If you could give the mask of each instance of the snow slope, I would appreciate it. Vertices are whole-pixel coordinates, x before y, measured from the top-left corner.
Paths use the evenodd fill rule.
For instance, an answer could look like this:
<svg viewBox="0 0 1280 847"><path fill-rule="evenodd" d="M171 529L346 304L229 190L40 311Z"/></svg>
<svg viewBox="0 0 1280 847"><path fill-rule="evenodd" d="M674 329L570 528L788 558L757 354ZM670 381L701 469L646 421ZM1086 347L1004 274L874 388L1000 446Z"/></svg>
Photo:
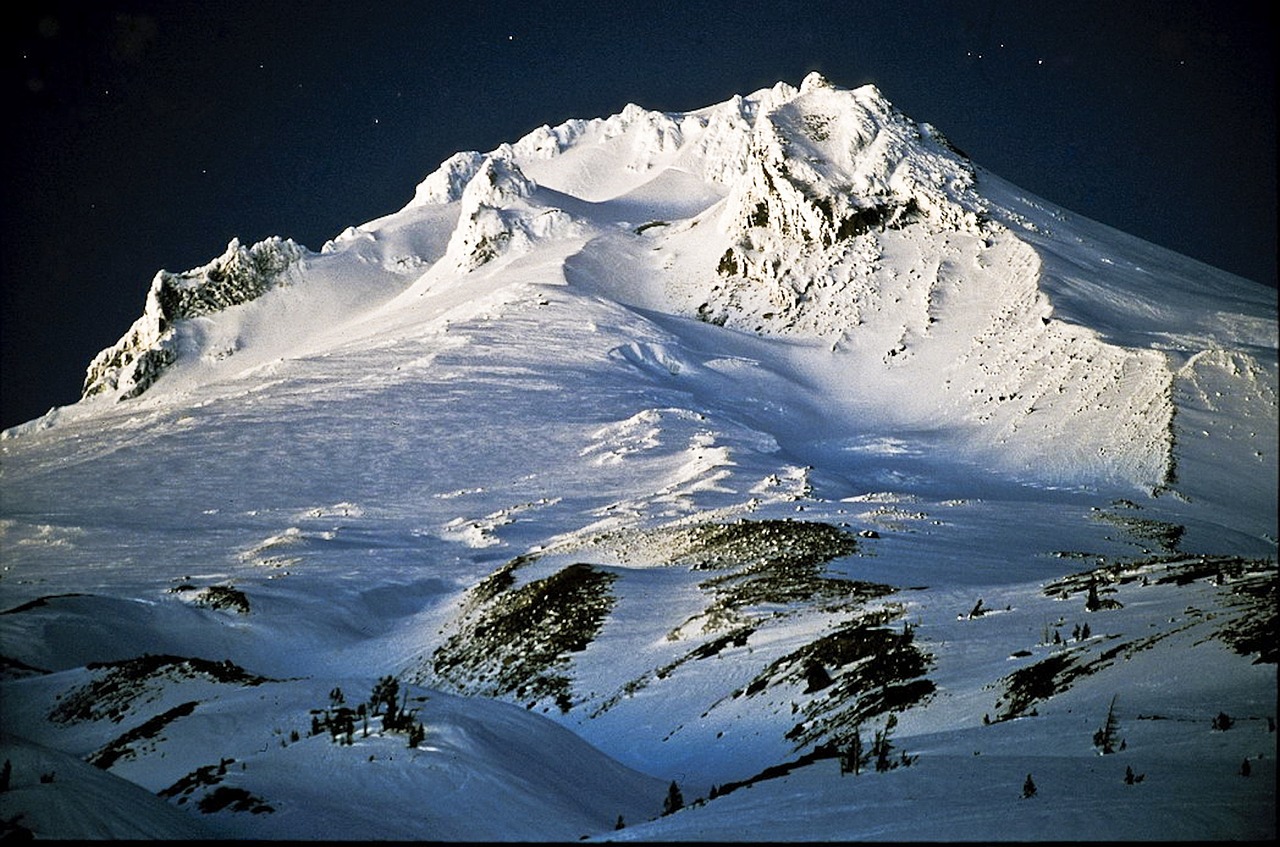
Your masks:
<svg viewBox="0 0 1280 847"><path fill-rule="evenodd" d="M692 112L666 115L631 105L615 116L540 128L489 153L459 152L426 177L403 210L345 231L316 252L278 238L153 281L141 319L90 365L84 400L0 434L3 757L13 764L0 819L45 837L375 838L457 840L991 840L1275 837L1276 293L1071 214L988 173L869 87L846 91L815 75ZM840 754L888 735L893 757L842 776ZM394 676L407 720L384 725L372 691ZM1111 708L1124 749L1093 744ZM673 780L685 808L662 815Z"/></svg>

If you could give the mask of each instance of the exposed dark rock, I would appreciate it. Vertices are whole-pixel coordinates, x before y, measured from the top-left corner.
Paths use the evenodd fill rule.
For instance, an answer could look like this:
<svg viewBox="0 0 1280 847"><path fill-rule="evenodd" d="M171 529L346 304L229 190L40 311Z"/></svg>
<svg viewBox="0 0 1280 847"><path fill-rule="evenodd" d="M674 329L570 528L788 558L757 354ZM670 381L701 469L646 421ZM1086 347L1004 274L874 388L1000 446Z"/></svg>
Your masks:
<svg viewBox="0 0 1280 847"><path fill-rule="evenodd" d="M163 684L163 680L178 681L203 677L221 683L254 686L271 680L250 673L229 661L218 662L197 658L150 654L122 661L88 663L87 670L100 671L92 682L65 693L49 716L49 720L58 723L73 723L81 721L109 719L118 722L122 720L136 701Z"/></svg>

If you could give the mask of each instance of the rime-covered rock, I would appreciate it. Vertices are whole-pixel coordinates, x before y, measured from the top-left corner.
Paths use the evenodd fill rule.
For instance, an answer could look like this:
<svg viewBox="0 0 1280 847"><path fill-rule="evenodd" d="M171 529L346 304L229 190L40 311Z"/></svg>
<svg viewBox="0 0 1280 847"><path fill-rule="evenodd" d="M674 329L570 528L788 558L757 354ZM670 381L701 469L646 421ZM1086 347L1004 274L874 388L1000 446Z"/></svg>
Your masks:
<svg viewBox="0 0 1280 847"><path fill-rule="evenodd" d="M133 398L145 392L178 357L176 326L178 322L215 313L256 299L272 288L286 283L291 272L304 255L306 250L291 240L273 237L246 248L233 238L222 256L203 266L179 274L161 270L155 275L147 295L144 312L116 344L100 352L89 365L82 393L83 397L112 393L119 399Z"/></svg>

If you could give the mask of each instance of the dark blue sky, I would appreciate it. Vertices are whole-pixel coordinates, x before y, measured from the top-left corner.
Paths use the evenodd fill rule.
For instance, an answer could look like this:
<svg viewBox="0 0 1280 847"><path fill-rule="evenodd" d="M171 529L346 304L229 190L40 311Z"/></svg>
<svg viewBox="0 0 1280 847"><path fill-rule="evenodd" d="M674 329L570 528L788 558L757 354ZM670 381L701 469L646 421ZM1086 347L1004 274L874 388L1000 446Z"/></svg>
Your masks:
<svg viewBox="0 0 1280 847"><path fill-rule="evenodd" d="M1056 204L1272 287L1276 284L1275 30L1261 2L911 2L427 2L168 2L33 3L6 13L5 88L11 116L5 135L3 237L0 243L0 427L15 424L77 399L85 368L94 353L114 342L140 313L150 279L158 269L185 270L215 258L234 235L247 244L273 234L290 237L315 250L344 228L395 211L410 199L417 182L454 151L491 149L544 123L614 114L628 102L667 111L694 109L816 70L845 88L873 81L906 114L937 126L979 164Z"/></svg>

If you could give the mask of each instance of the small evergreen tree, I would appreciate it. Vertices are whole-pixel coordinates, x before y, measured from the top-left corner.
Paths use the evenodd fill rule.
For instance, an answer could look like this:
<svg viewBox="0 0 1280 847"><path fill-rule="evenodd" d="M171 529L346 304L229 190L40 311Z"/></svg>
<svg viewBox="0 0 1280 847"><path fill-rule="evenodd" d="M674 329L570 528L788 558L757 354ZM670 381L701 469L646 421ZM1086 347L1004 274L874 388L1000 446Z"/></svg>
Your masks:
<svg viewBox="0 0 1280 847"><path fill-rule="evenodd" d="M1251 767L1247 756L1243 761L1240 770L1240 775L1246 777L1250 776L1251 772Z"/></svg>
<svg viewBox="0 0 1280 847"><path fill-rule="evenodd" d="M1091 574L1088 590L1088 594L1085 606L1086 611L1095 611L1101 608L1101 602L1097 592L1096 577Z"/></svg>
<svg viewBox="0 0 1280 847"><path fill-rule="evenodd" d="M1092 612L1107 609L1119 609L1124 607L1119 601L1112 598L1101 599L1099 595L1097 585L1098 580L1096 575L1091 575L1090 580L1088 595L1085 605L1086 611Z"/></svg>
<svg viewBox="0 0 1280 847"><path fill-rule="evenodd" d="M832 680L829 674L821 663L816 661L810 661L807 666L806 671L807 685L804 693L810 693L822 690L832 684Z"/></svg>
<svg viewBox="0 0 1280 847"><path fill-rule="evenodd" d="M875 768L877 772L884 772L892 768L888 755L892 745L885 732L882 730L876 732L873 742L872 748L875 760Z"/></svg>
<svg viewBox="0 0 1280 847"><path fill-rule="evenodd" d="M862 767L867 763L867 755L864 748L859 727L855 727L854 734L850 739L848 745L842 752L840 758L841 775L852 772L856 775L860 774Z"/></svg>
<svg viewBox="0 0 1280 847"><path fill-rule="evenodd" d="M414 722L413 726L409 730L408 747L412 749L418 747L425 739L425 728L421 722Z"/></svg>
<svg viewBox="0 0 1280 847"><path fill-rule="evenodd" d="M1096 731L1093 738L1094 746L1101 748L1102 754L1111 754L1115 752L1116 735L1118 728L1118 720L1114 714L1115 696L1113 696L1108 711L1104 727Z"/></svg>
<svg viewBox="0 0 1280 847"><path fill-rule="evenodd" d="M1024 799L1034 797L1037 792L1037 787L1034 782L1031 774L1029 773L1024 782L1022 790L1022 796Z"/></svg>
<svg viewBox="0 0 1280 847"><path fill-rule="evenodd" d="M619 814L616 821L614 828L616 830L620 830L625 828L625 824L623 816Z"/></svg>
<svg viewBox="0 0 1280 847"><path fill-rule="evenodd" d="M673 780L670 784L664 802L662 815L667 815L671 814L683 808L684 803L682 795L677 783Z"/></svg>
<svg viewBox="0 0 1280 847"><path fill-rule="evenodd" d="M1126 785L1130 785L1134 784L1135 776L1131 767L1132 766L1126 766L1126 772L1124 780Z"/></svg>
<svg viewBox="0 0 1280 847"><path fill-rule="evenodd" d="M397 707L397 700L399 696L399 682L394 676L388 675L379 679L371 692L370 703L375 716L381 713L380 706L394 713Z"/></svg>
<svg viewBox="0 0 1280 847"><path fill-rule="evenodd" d="M875 759L875 768L877 772L884 772L894 767L889 757L893 747L891 740L891 734L898 722L895 714L891 713L883 729L875 733L872 749L872 754Z"/></svg>

